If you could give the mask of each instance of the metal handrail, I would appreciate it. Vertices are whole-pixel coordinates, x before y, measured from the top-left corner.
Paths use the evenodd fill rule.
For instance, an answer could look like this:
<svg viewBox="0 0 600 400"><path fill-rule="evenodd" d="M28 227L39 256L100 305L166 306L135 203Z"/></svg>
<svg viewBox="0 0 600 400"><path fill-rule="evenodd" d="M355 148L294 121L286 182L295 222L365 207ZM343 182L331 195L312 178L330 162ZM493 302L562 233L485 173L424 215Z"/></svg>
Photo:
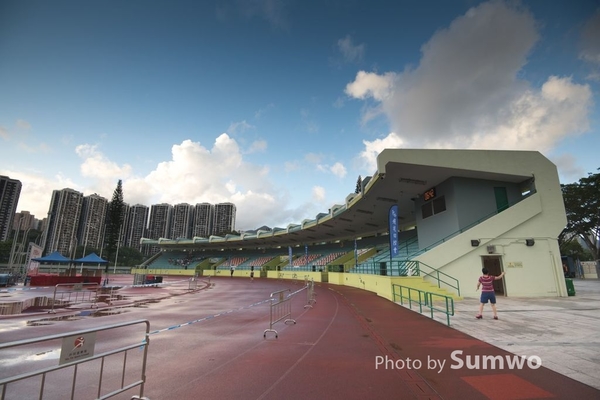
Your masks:
<svg viewBox="0 0 600 400"><path fill-rule="evenodd" d="M419 313L423 314L423 306L426 306L430 310L431 318L434 319L434 311L442 312L446 315L447 325L450 326L450 316L454 316L454 301L452 297L405 286L394 284L392 288L394 302L400 301L401 305L404 305L404 300L408 300L409 307L412 311L412 305L414 301L419 307ZM439 308L435 307L434 296L444 299L445 303L445 308ZM418 293L418 299L413 299L413 292ZM407 295L404 296L403 289L407 289Z"/></svg>

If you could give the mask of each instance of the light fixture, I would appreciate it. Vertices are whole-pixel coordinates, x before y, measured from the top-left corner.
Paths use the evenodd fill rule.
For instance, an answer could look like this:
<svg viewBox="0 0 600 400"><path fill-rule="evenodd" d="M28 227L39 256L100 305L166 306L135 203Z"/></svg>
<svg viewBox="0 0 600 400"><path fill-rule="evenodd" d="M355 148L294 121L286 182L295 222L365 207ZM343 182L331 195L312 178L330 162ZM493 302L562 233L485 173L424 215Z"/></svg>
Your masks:
<svg viewBox="0 0 600 400"><path fill-rule="evenodd" d="M526 246L534 246L535 242L533 238L529 238L531 239L526 239Z"/></svg>
<svg viewBox="0 0 600 400"><path fill-rule="evenodd" d="M474 240L471 240L471 246L476 247L478 247L480 243L480 240L476 239L472 239Z"/></svg>

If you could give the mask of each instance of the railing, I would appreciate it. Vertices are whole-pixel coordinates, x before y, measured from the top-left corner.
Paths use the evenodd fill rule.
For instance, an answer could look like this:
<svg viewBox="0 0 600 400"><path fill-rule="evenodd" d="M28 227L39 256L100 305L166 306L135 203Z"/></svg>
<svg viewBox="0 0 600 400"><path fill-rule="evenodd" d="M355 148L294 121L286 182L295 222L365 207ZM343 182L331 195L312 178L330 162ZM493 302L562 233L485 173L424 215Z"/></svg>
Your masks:
<svg viewBox="0 0 600 400"><path fill-rule="evenodd" d="M65 306L87 302L91 302L91 308L97 307L98 292L102 286L96 283L67 283L65 284L56 284L54 290L51 308L50 313L56 313L55 306L59 302L61 306ZM64 291L59 289L64 288Z"/></svg>
<svg viewBox="0 0 600 400"><path fill-rule="evenodd" d="M316 303L316 295L314 289L314 279L308 280L308 278L305 278L305 286L307 289L307 304L303 307L306 308L312 308L312 304Z"/></svg>
<svg viewBox="0 0 600 400"><path fill-rule="evenodd" d="M26 347L34 344L61 340L60 355L57 365L35 370L30 372L23 372L23 365L18 365L19 374L0 380L0 400L4 400L9 395L13 398L44 398L44 394L49 386L53 396L58 391L64 392L58 398L64 399L85 398L107 399L134 388L139 387L139 395L131 399L142 399L144 394L144 386L146 378L145 370L149 343L149 321L144 319L107 326L5 343L0 344L0 352L10 349L19 348L17 354L22 354L27 351ZM97 333L110 330L131 326L145 323L145 335L142 343L138 340L129 345L97 354L93 354L96 343ZM105 369L110 371L117 370L104 365L107 357L123 353L119 383L118 388L103 394L104 373ZM127 355L129 350L136 350L135 357L143 347L139 379L135 377L133 373L127 373ZM86 379L86 383L77 386L78 370L80 366L88 373L94 366L98 368L99 377L95 384L90 382L94 379ZM97 383L97 391L93 396L92 393ZM73 370L72 374L67 374L69 367ZM137 380L127 383L126 378ZM51 377L55 382L54 386L50 384ZM4 355L1 359L7 359L11 356ZM87 364L88 368L84 369L82 364ZM64 374L57 376L60 370ZM38 363L43 358L37 358ZM14 386L14 390L9 389ZM70 390L70 394L65 393Z"/></svg>
<svg viewBox="0 0 600 400"><path fill-rule="evenodd" d="M271 293L270 298L271 298L270 311L270 323L269 328L264 331L263 337L266 338L267 332L271 332L275 333L275 337L278 338L278 332L272 327L278 322L284 320L284 324L291 322L296 325L296 320L291 318L291 305L292 295L289 293L291 289L286 289ZM284 294L288 292L287 296Z"/></svg>
<svg viewBox="0 0 600 400"><path fill-rule="evenodd" d="M430 277L437 282L438 288L442 288L442 283L457 291L458 296L460 296L460 285L457 279L422 262L409 260L374 263L363 263L348 271L350 273L355 273L372 274L386 276L413 276Z"/></svg>
<svg viewBox="0 0 600 400"><path fill-rule="evenodd" d="M452 297L403 286L394 284L392 286L394 303L400 301L402 306L407 299L410 310L415 302L419 307L419 313L423 314L423 306L429 309L432 320L434 317L434 311L441 312L446 315L446 321L448 326L450 326L450 316L454 316L454 302ZM434 297L444 300L444 308L436 307Z"/></svg>
<svg viewBox="0 0 600 400"><path fill-rule="evenodd" d="M441 284L443 283L457 291L457 295L460 296L460 285L459 280L441 271L422 262L418 262L419 264L419 269L422 277L427 276L432 277L437 283L438 288L441 288ZM424 272L422 267L429 268L430 272Z"/></svg>

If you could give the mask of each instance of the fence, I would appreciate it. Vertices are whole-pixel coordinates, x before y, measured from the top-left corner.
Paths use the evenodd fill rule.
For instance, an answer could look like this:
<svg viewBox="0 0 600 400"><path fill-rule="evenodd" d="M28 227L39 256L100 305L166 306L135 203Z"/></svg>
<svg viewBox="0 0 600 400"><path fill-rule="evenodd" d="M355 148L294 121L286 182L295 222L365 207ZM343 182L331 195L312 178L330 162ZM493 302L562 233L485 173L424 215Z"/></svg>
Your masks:
<svg viewBox="0 0 600 400"><path fill-rule="evenodd" d="M44 348L57 341L61 341L60 345L55 351L60 351L58 364L27 372L22 372L26 368L21 361L15 368L19 374L0 379L0 400L4 400L9 396L16 399L33 398L43 399L45 394L54 398L68 399L81 398L106 399L139 387L139 395L131 399L143 399L144 386L146 378L145 370L149 343L149 320L137 320L107 326L0 344L0 353L11 352L15 354L2 355L1 360L10 360L18 355L21 359L28 351L33 354L25 359L34 363L34 366L47 364L48 360L38 356L35 344L44 343ZM138 340L131 344L121 347L104 351L99 354L94 354L96 344L100 343L102 347L107 347L105 342L97 339L98 333L122 328L130 334L119 335L117 341L129 337L136 337L136 334L128 332L136 329L136 325L145 324L145 334L143 343ZM132 358L139 360L139 377L127 369L133 369L127 362L127 353L133 353ZM119 369L109 367L123 353L123 359ZM85 371L80 375L85 382L78 385L78 369ZM105 383L105 370L107 375L114 371L121 374L116 377L107 377ZM104 388L104 394L102 385L111 386L113 390ZM97 370L99 377L89 376ZM2 367L2 373L7 372L7 368ZM131 382L126 383L126 378L131 378ZM70 394L65 393L70 390Z"/></svg>
<svg viewBox="0 0 600 400"><path fill-rule="evenodd" d="M48 313L56 313L55 309L54 309L57 304L64 307L75 304L87 302L91 302L91 308L97 307L98 293L101 286L97 283L64 283L62 284L56 284L54 289L53 298L51 304L51 309Z"/></svg>
<svg viewBox="0 0 600 400"><path fill-rule="evenodd" d="M303 307L306 308L312 308L312 305L317 302L315 298L316 296L314 289L314 281L312 278L309 282L308 278L305 278L305 286L307 289L307 304Z"/></svg>
<svg viewBox="0 0 600 400"><path fill-rule="evenodd" d="M271 298L270 311L270 327L264 331L263 337L266 338L267 332L271 332L275 333L275 337L278 338L278 332L272 327L278 322L284 320L285 325L290 322L296 324L295 320L291 318L291 305L292 295L289 293L291 289L286 289L271 293L270 298ZM286 292L289 294L286 296Z"/></svg>
<svg viewBox="0 0 600 400"><path fill-rule="evenodd" d="M454 316L454 302L452 297L435 293L424 291L417 289L394 284L392 287L393 291L393 296L394 302L400 301L402 306L407 299L410 310L412 310L413 303L419 306L419 313L423 313L423 306L429 309L432 320L434 317L434 311L441 312L446 315L446 321L448 326L450 326L450 316ZM439 299L444 300L444 307L437 307L434 302Z"/></svg>

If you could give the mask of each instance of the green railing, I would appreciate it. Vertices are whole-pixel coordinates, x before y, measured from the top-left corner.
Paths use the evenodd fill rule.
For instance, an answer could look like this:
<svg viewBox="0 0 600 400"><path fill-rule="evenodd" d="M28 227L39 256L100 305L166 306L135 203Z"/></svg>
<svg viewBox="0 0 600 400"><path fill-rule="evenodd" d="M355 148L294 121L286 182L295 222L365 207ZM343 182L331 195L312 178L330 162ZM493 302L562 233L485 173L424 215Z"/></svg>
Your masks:
<svg viewBox="0 0 600 400"><path fill-rule="evenodd" d="M373 262L360 264L348 271L350 273L359 273L380 275L387 276L410 276L431 277L437 284L438 288L442 288L442 284L457 291L457 295L460 296L460 285L457 279L422 262L410 260L400 260L398 261L391 261L375 263Z"/></svg>
<svg viewBox="0 0 600 400"><path fill-rule="evenodd" d="M404 301L408 301L409 308L412 310L413 303L419 306L419 313L423 314L423 307L428 308L432 319L434 318L434 311L440 312L446 315L446 321L448 326L450 326L450 316L454 316L454 302L452 297L404 286L395 284L392 286L394 303L400 301L400 305L404 305ZM437 297L438 298L442 299L444 306L439 308L435 305Z"/></svg>
<svg viewBox="0 0 600 400"><path fill-rule="evenodd" d="M422 262L418 262L419 264L420 276L424 277L428 276L434 279L437 283L438 288L441 288L441 284L443 283L451 288L455 289L457 291L457 295L460 296L460 285L458 279L455 278L441 271ZM424 271L423 268L431 270L429 272Z"/></svg>
<svg viewBox="0 0 600 400"><path fill-rule="evenodd" d="M362 263L357 265L348 271L350 273L359 273L380 275L387 276L420 276L419 262L417 261L405 260L391 261L387 261Z"/></svg>

